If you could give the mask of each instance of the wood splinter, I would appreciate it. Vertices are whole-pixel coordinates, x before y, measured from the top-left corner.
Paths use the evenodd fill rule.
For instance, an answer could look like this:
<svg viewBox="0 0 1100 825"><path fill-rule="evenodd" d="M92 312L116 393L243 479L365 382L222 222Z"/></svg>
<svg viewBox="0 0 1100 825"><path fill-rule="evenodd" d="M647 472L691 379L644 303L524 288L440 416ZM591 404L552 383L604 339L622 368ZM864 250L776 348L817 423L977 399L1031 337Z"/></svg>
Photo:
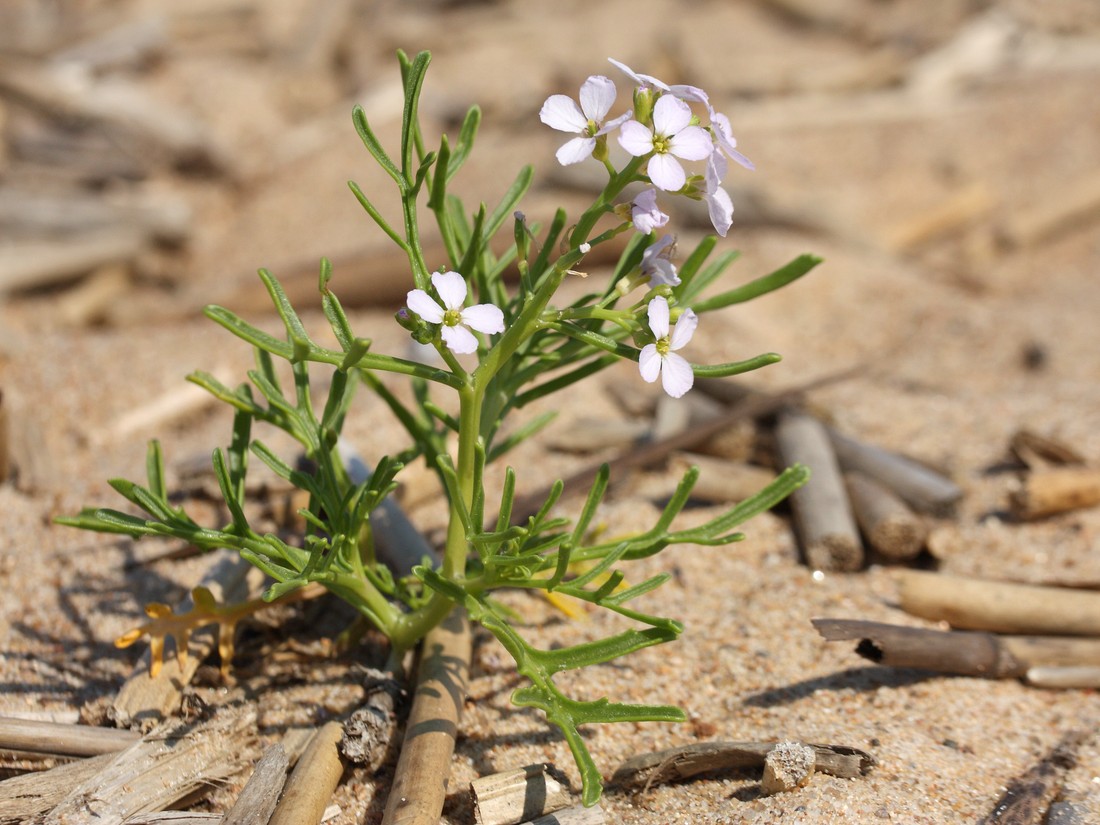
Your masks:
<svg viewBox="0 0 1100 825"><path fill-rule="evenodd" d="M479 825L517 825L547 813L557 811L568 806L572 801L568 792L547 770L547 765L536 764L479 778L470 784L475 806L475 822Z"/></svg>
<svg viewBox="0 0 1100 825"><path fill-rule="evenodd" d="M1026 476L1020 488L1013 492L1010 502L1013 515L1020 520L1034 520L1057 514L1100 504L1100 467L1060 466L1034 471Z"/></svg>

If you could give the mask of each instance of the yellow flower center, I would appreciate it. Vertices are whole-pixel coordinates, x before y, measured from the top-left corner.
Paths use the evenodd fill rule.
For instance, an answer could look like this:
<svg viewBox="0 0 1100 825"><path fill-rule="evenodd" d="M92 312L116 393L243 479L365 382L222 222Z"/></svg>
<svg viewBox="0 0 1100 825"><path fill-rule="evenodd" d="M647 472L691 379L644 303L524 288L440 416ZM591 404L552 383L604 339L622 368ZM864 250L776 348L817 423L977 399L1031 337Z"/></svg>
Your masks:
<svg viewBox="0 0 1100 825"><path fill-rule="evenodd" d="M459 325L461 321L461 311L452 309L444 312L443 325L451 327Z"/></svg>

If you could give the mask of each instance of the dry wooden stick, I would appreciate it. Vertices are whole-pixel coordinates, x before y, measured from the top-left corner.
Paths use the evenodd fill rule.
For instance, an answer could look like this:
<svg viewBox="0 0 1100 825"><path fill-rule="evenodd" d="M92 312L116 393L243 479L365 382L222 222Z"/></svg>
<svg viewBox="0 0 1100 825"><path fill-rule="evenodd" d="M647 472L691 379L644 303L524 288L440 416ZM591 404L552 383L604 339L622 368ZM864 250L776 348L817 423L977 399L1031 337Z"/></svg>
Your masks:
<svg viewBox="0 0 1100 825"><path fill-rule="evenodd" d="M595 463L585 466L564 479L564 497L587 491L604 463L608 464L613 480L622 477L631 470L648 466L661 461L674 451L693 448L744 419L762 417L773 414L806 392L849 378L856 372L858 368L838 371L773 394L767 394L750 391L744 393L734 390L736 400L725 412L709 420L692 424L688 429L652 443L637 446L610 461ZM544 489L516 496L513 506L513 523L536 513L545 502L550 490L549 484ZM491 523L497 518L493 513L486 522Z"/></svg>
<svg viewBox="0 0 1100 825"><path fill-rule="evenodd" d="M19 750L46 755L84 757L121 751L140 739L140 735L134 732L72 724L61 724L5 717L0 717L0 749Z"/></svg>
<svg viewBox="0 0 1100 825"><path fill-rule="evenodd" d="M1076 178L1067 186L1058 186L1045 200L1041 200L1029 209L1013 211L1001 231L1001 239L1010 247L1025 247L1040 243L1075 226L1095 219L1100 212L1100 174L1094 172Z"/></svg>
<svg viewBox="0 0 1100 825"><path fill-rule="evenodd" d="M150 726L169 717L179 707L183 688L188 684L203 661L215 649L217 642L217 628L203 627L191 634L186 663L181 664L178 656L165 662L156 677L150 676L150 654L147 650L131 675L120 689L108 713L109 718L119 727ZM217 550L212 555L212 565L200 581L221 602L244 600L248 594L247 575L254 568L234 552L227 550ZM193 606L189 595L180 605L176 612L185 612Z"/></svg>
<svg viewBox="0 0 1100 825"><path fill-rule="evenodd" d="M76 277L105 265L127 262L135 258L148 242L145 231L129 226L117 226L87 232L63 240L25 241L5 245L0 251L0 294L16 290L47 286Z"/></svg>
<svg viewBox="0 0 1100 825"><path fill-rule="evenodd" d="M568 806L572 800L567 790L548 773L544 764L537 764L478 778L470 784L475 806L475 822L479 825L517 825L530 819Z"/></svg>
<svg viewBox="0 0 1100 825"><path fill-rule="evenodd" d="M1050 753L1022 775L1010 781L1004 794L995 804L991 812L981 820L981 825L1038 825L1045 821L1048 806L1061 790L1065 774L1077 765L1076 752L1087 736L1084 731L1073 731L1065 736Z"/></svg>
<svg viewBox="0 0 1100 825"><path fill-rule="evenodd" d="M1095 689L1100 688L1100 665L1046 665L1029 668L1025 676L1027 683L1037 687L1063 689Z"/></svg>
<svg viewBox="0 0 1100 825"><path fill-rule="evenodd" d="M775 479L776 475L773 471L756 465L695 453L674 453L669 463L674 475L681 476L693 465L701 470L698 480L691 492L692 499L714 503L737 502L749 498Z"/></svg>
<svg viewBox="0 0 1100 825"><path fill-rule="evenodd" d="M4 780L0 784L0 825L21 825L50 810L59 804L73 788L89 780L111 763L115 757L114 752L62 764L48 770L34 772Z"/></svg>
<svg viewBox="0 0 1100 825"><path fill-rule="evenodd" d="M343 772L343 767L337 747L342 733L342 725L337 722L328 722L317 731L299 760L287 782L282 797L269 821L269 825L312 825L320 822Z"/></svg>
<svg viewBox="0 0 1100 825"><path fill-rule="evenodd" d="M582 805L577 805L550 813L527 822L522 825L604 825L606 821L606 815L598 803L597 804L591 807L586 807Z"/></svg>
<svg viewBox="0 0 1100 825"><path fill-rule="evenodd" d="M1013 515L1021 520L1033 520L1060 513L1100 504L1100 468L1071 466L1062 466L1033 471L1026 476L1021 487L1011 495L1011 507Z"/></svg>
<svg viewBox="0 0 1100 825"><path fill-rule="evenodd" d="M254 746L255 713L223 709L214 719L198 725L188 724L150 734L120 753L101 771L89 780L76 786L45 820L46 825L89 821L92 815L97 825L119 825L135 814L165 809L175 803L228 778L246 766L241 753Z"/></svg>
<svg viewBox="0 0 1100 825"><path fill-rule="evenodd" d="M823 638L829 641L858 641L855 653L883 666L920 668L948 674L988 678L1016 678L1028 675L1037 667L1100 666L1100 640L1037 636L1001 636L979 631L944 631L857 620L815 618L810 621Z"/></svg>
<svg viewBox="0 0 1100 825"><path fill-rule="evenodd" d="M886 558L896 561L910 560L920 553L928 534L927 525L898 497L890 489L861 473L850 472L844 475L845 484L856 520L871 546Z"/></svg>
<svg viewBox="0 0 1100 825"><path fill-rule="evenodd" d="M860 472L878 481L893 491L918 511L936 513L948 512L963 495L961 488L942 475L911 459L875 446L868 445L841 434L830 428L829 433L839 462L843 470Z"/></svg>
<svg viewBox="0 0 1100 825"><path fill-rule="evenodd" d="M898 590L902 610L925 619L950 622L953 626L973 630L988 630L998 633L1027 633L1056 636L1100 636L1100 593L1063 587L1048 587L973 579L915 570L903 570L898 572Z"/></svg>
<svg viewBox="0 0 1100 825"><path fill-rule="evenodd" d="M653 783L681 780L706 772L763 767L767 754L776 747L776 742L742 742L712 741L681 746L633 757L622 764L614 773L611 783L620 787L634 788L647 787ZM842 778L856 778L866 773L874 764L874 759L868 753L852 747L840 745L824 745L807 743L815 752L815 766L818 771Z"/></svg>
<svg viewBox="0 0 1100 825"><path fill-rule="evenodd" d="M783 462L788 465L803 464L811 470L810 480L790 496L797 527L807 562L812 568L830 571L856 571L862 566L864 555L862 544L833 449L825 426L815 418L805 413L786 411L780 414L776 429L776 439Z"/></svg>
<svg viewBox="0 0 1100 825"><path fill-rule="evenodd" d="M464 699L471 649L469 621L460 608L455 608L444 621L427 635L422 643L416 688L403 744L386 804L382 825L436 825L439 820L448 786L455 737Z"/></svg>
<svg viewBox="0 0 1100 825"><path fill-rule="evenodd" d="M249 779L231 808L221 821L221 825L267 825L273 813L286 780L289 758L282 744L276 744L267 749L256 765Z"/></svg>

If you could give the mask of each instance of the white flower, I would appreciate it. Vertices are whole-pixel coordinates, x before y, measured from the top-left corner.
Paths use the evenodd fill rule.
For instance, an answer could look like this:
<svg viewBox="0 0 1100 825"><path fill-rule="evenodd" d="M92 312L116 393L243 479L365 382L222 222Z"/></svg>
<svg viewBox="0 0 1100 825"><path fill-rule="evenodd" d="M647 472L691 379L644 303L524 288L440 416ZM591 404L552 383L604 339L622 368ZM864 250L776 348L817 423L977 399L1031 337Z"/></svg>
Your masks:
<svg viewBox="0 0 1100 825"><path fill-rule="evenodd" d="M676 158L687 160L704 160L712 154L713 146L710 136L703 128L690 124L692 114L689 106L681 100L671 95L664 95L656 101L653 111L653 130L636 120L630 120L622 125L619 141L625 150L636 157L654 153L647 166L648 177L656 187L668 191L679 191L686 182L686 173Z"/></svg>
<svg viewBox="0 0 1100 825"><path fill-rule="evenodd" d="M596 138L616 128L631 116L630 112L605 124L603 122L615 100L617 93L614 83L606 77L598 75L588 78L580 88L579 96L580 105L566 95L556 94L547 98L540 112L540 120L554 129L580 135L561 146L555 155L562 165L574 164L591 156L596 145Z"/></svg>
<svg viewBox="0 0 1100 825"><path fill-rule="evenodd" d="M675 237L671 235L665 235L644 250L640 268L642 274L648 277L650 287L655 287L661 285L676 286L681 283L675 266L670 259L674 249Z"/></svg>
<svg viewBox="0 0 1100 825"><path fill-rule="evenodd" d="M711 132L715 145L730 158L749 170L754 170L755 166L748 158L736 149L737 142L733 135L728 117L716 111L707 103L711 121Z"/></svg>
<svg viewBox="0 0 1100 825"><path fill-rule="evenodd" d="M504 332L504 319L502 310L491 304L480 304L464 308L467 291L466 282L458 272L449 271L431 274L431 282L443 303L439 304L423 289L415 289L407 293L407 307L426 322L441 325L441 336L448 348L458 354L473 353L479 348L478 340L470 330L488 334Z"/></svg>
<svg viewBox="0 0 1100 825"><path fill-rule="evenodd" d="M693 335L698 322L696 314L691 309L685 309L670 335L669 330L670 313L667 301L663 296L655 296L650 302L648 308L649 326L657 342L643 346L639 358L639 372L645 381L652 383L660 376L664 390L672 397L679 398L692 388L694 376L690 364L675 352L687 344Z"/></svg>
<svg viewBox="0 0 1100 825"><path fill-rule="evenodd" d="M634 226L641 233L648 234L658 228L665 226L669 220L669 216L659 210L656 200L658 191L654 188L648 188L639 193L631 203L631 219Z"/></svg>

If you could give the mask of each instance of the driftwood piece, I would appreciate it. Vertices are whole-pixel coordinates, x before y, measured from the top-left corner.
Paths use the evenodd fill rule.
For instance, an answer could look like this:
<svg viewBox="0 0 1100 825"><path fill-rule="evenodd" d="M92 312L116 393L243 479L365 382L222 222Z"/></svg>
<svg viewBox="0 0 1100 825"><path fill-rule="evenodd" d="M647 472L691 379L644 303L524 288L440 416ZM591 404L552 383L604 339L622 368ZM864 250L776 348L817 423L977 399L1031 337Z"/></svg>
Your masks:
<svg viewBox="0 0 1100 825"><path fill-rule="evenodd" d="M920 668L942 673L985 678L1013 678L1022 677L1055 680L1059 669L1068 681L1071 669L1080 671L1078 678L1100 667L1100 639L1082 639L1051 636L1002 636L980 631L944 631L857 620L816 618L811 622L823 638L829 641L858 641L855 653L883 666Z"/></svg>
<svg viewBox="0 0 1100 825"><path fill-rule="evenodd" d="M981 820L981 825L1039 825L1044 822L1048 807L1060 791L1063 785L1065 774L1076 766L1078 749L1087 736L1084 731L1075 731L1068 734L1053 748L1051 752L1023 774L1008 783L1005 792L995 804L991 812Z"/></svg>
<svg viewBox="0 0 1100 825"><path fill-rule="evenodd" d="M133 260L148 242L143 230L127 226L117 226L98 230L93 230L60 240L36 240L16 242L0 247L0 294L22 289L44 287L68 280L106 265L124 263Z"/></svg>
<svg viewBox="0 0 1100 825"><path fill-rule="evenodd" d="M181 664L178 656L165 662L156 677L150 676L150 654L147 650L117 695L108 712L109 717L118 727L151 726L173 714L181 702L183 688L188 684L203 661L217 646L217 627L203 627L192 633L189 641L187 661ZM208 588L219 602L244 600L248 594L247 576L252 566L231 550L217 550L212 555L212 565L199 583ZM185 612L194 606L189 595L178 607L176 613Z"/></svg>
<svg viewBox="0 0 1100 825"><path fill-rule="evenodd" d="M5 717L0 717L0 749L18 750L52 756L85 757L121 751L140 739L140 735L134 732L74 724L62 724Z"/></svg>
<svg viewBox="0 0 1100 825"><path fill-rule="evenodd" d="M516 825L568 806L572 800L567 790L552 776L548 773L544 764L536 764L479 778L470 783L475 807L475 822L479 825Z"/></svg>
<svg viewBox="0 0 1100 825"><path fill-rule="evenodd" d="M221 821L221 825L267 825L277 804L286 779L289 757L281 744L275 744L266 750L256 765L249 779L231 808Z"/></svg>
<svg viewBox="0 0 1100 825"><path fill-rule="evenodd" d="M343 772L343 767L337 747L342 733L342 725L337 722L328 722L317 731L287 781L282 797L269 821L269 825L312 825L320 822Z"/></svg>
<svg viewBox="0 0 1100 825"><path fill-rule="evenodd" d="M834 452L825 425L808 414L786 410L779 417L776 429L776 438L783 463L788 465L801 464L809 468L811 475L807 483L792 494L790 499L807 564L813 568L829 571L856 571L863 565L864 552Z"/></svg>
<svg viewBox="0 0 1100 825"><path fill-rule="evenodd" d="M869 544L882 555L893 561L908 561L919 554L928 535L927 525L898 497L890 489L861 473L845 473L844 479L853 512L860 527Z"/></svg>
<svg viewBox="0 0 1100 825"><path fill-rule="evenodd" d="M1061 587L1028 585L959 577L913 570L899 571L899 596L902 609L911 614L935 621L947 621L955 627L1004 633L1085 636L1100 636L1100 593Z"/></svg>
<svg viewBox="0 0 1100 825"><path fill-rule="evenodd" d="M1014 517L1023 520L1032 520L1100 504L1100 468L1066 466L1037 470L1029 473L1024 479L1020 488L1011 494L1011 507Z"/></svg>
<svg viewBox="0 0 1100 825"><path fill-rule="evenodd" d="M366 765L371 772L377 771L386 760L392 744L397 725L396 706L403 689L401 684L389 673L373 669L368 672L365 685L366 699L345 721L340 748L342 755L351 762Z"/></svg>
<svg viewBox="0 0 1100 825"><path fill-rule="evenodd" d="M582 805L577 805L550 813L529 821L522 825L603 825L607 822L606 816L600 805L597 804L591 807L586 807Z"/></svg>
<svg viewBox="0 0 1100 825"><path fill-rule="evenodd" d="M745 742L711 741L681 746L633 757L621 764L612 777L611 783L620 787L633 788L647 787L655 783L685 779L705 772L762 768L767 755L777 746L776 742ZM817 771L842 778L856 778L867 773L874 764L874 758L864 751L844 745L826 745L805 743L815 751L815 765Z"/></svg>
<svg viewBox="0 0 1100 825"><path fill-rule="evenodd" d="M246 763L241 752L254 745L255 713L222 709L214 719L200 725L178 725L173 728L152 733L120 753L101 771L89 780L76 786L68 795L45 819L45 825L67 825L71 823L94 821L98 825L119 825L134 815L165 809L175 803L224 780L243 769Z"/></svg>
<svg viewBox="0 0 1100 825"><path fill-rule="evenodd" d="M1080 665L1076 666L1062 665L1046 665L1029 668L1025 676L1027 683L1037 687L1057 689L1088 689L1095 690L1100 688L1100 665Z"/></svg>
<svg viewBox="0 0 1100 825"><path fill-rule="evenodd" d="M389 792L382 821L384 825L437 825L448 788L455 737L464 700L471 650L470 623L462 610L455 608L445 620L428 634L422 643L416 687L403 745Z"/></svg>
<svg viewBox="0 0 1100 825"><path fill-rule="evenodd" d="M775 472L765 468L739 461L733 461L695 453L676 453L669 459L673 477L681 477L692 466L699 467L700 475L690 495L694 499L710 503L725 503L742 501L757 493L776 478Z"/></svg>
<svg viewBox="0 0 1100 825"><path fill-rule="evenodd" d="M115 757L113 752L62 764L48 770L35 772L0 781L0 825L21 825L57 806L73 788L87 781L104 769Z"/></svg>
<svg viewBox="0 0 1100 825"><path fill-rule="evenodd" d="M905 456L874 446L865 444L829 428L829 433L839 462L843 470L860 472L878 481L889 488L918 511L939 514L948 513L963 495L962 489L941 474Z"/></svg>

